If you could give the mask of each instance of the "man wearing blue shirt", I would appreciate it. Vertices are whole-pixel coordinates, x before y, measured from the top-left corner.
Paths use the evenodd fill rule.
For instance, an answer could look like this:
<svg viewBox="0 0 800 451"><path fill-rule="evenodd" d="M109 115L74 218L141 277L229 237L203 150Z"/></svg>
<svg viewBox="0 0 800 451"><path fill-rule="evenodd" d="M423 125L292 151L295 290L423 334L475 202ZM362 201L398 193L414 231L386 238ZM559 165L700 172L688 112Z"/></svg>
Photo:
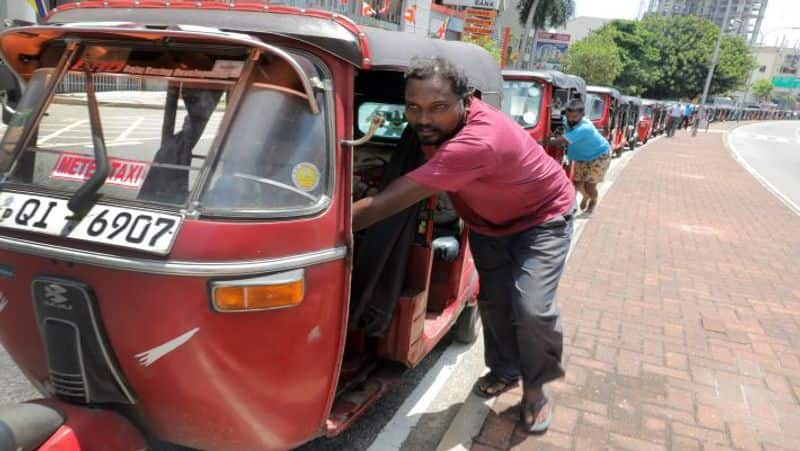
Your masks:
<svg viewBox="0 0 800 451"><path fill-rule="evenodd" d="M610 164L610 146L608 142L588 119L584 118L584 105L582 101L575 99L568 103L566 110L566 117L565 132L563 136L552 138L550 143L567 147L567 156L574 164L574 186L583 196L580 207L588 213L592 213L597 204L598 198L597 184L602 182Z"/></svg>
<svg viewBox="0 0 800 451"><path fill-rule="evenodd" d="M683 122L682 127L684 128L688 128L691 122L691 117L694 111L694 107L691 103L687 103L685 107L684 106L683 118Z"/></svg>

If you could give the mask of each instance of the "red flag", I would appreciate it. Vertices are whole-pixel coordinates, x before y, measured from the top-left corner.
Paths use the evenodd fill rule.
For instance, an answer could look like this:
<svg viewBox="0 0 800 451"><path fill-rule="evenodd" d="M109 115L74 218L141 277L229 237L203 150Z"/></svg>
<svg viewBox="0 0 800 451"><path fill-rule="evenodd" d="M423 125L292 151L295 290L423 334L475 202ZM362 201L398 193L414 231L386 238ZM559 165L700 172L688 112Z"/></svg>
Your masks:
<svg viewBox="0 0 800 451"><path fill-rule="evenodd" d="M437 33L437 37L440 39L445 39L446 37L446 33L449 20L448 16L442 23L439 28Z"/></svg>
<svg viewBox="0 0 800 451"><path fill-rule="evenodd" d="M415 24L416 22L416 12L417 6L415 5L410 7L405 11L404 17L405 21L411 24Z"/></svg>

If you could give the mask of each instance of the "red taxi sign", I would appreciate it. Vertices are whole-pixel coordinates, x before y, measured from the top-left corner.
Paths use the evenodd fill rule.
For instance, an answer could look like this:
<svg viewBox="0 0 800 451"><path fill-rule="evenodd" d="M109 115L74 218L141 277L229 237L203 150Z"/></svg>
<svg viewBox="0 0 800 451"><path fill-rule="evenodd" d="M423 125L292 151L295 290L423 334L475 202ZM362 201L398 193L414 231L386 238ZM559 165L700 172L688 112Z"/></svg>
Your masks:
<svg viewBox="0 0 800 451"><path fill-rule="evenodd" d="M65 152L60 155L51 173L50 178L83 182L91 178L95 171L95 160L90 156ZM143 183L149 167L148 163L138 161L114 158L109 158L111 169L105 183L133 189L139 189Z"/></svg>

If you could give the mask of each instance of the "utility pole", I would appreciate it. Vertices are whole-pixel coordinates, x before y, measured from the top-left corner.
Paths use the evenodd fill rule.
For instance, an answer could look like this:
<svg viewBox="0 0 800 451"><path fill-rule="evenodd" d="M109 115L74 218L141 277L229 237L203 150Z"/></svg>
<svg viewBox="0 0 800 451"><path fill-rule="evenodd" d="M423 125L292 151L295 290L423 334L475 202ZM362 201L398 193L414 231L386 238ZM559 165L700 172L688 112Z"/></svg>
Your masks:
<svg viewBox="0 0 800 451"><path fill-rule="evenodd" d="M528 43L530 38L530 32L536 28L533 25L534 19L540 0L532 0L532 5L523 27L522 35L520 38L520 43L518 52L519 54L517 64L517 68L521 69L527 67L528 61L524 58L527 56L534 57L530 55Z"/></svg>
<svg viewBox="0 0 800 451"><path fill-rule="evenodd" d="M712 80L715 68L718 62L721 45L724 34L727 27L730 10L732 9L732 0L728 0L727 6L718 36L706 80L697 116L698 119L694 121L692 132L692 136L696 137L699 125L699 119L704 117L705 109L705 105Z"/></svg>

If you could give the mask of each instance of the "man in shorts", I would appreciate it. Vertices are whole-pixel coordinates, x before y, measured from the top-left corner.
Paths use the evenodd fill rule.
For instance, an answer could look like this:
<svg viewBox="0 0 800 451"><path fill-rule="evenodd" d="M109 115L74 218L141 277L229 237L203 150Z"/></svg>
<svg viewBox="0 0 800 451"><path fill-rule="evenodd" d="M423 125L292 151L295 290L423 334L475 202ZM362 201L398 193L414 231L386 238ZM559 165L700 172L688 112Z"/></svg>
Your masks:
<svg viewBox="0 0 800 451"><path fill-rule="evenodd" d="M608 142L590 121L584 117L584 105L582 101L575 99L568 103L566 111L565 135L550 139L553 144L567 146L567 155L570 161L574 162L574 184L577 191L581 193L582 197L580 208L588 214L593 213L598 201L598 194L597 185L602 182L610 164L610 146Z"/></svg>

